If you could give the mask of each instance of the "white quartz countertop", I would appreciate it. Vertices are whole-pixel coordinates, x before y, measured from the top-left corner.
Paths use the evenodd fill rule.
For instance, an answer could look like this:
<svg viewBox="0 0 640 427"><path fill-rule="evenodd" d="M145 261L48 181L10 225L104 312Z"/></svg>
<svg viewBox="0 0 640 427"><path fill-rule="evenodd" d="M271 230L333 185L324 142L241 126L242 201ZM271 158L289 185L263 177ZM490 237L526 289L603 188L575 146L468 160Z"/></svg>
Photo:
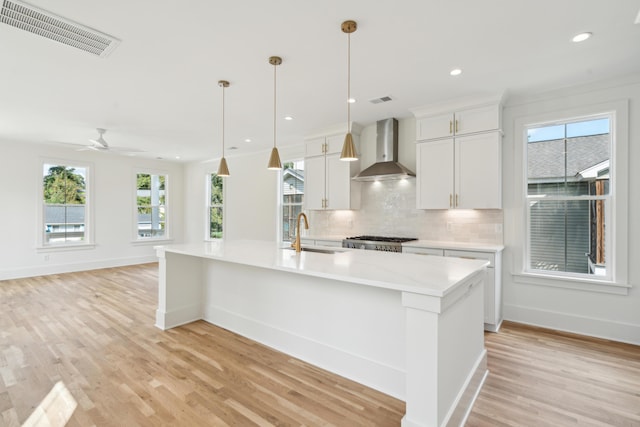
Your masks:
<svg viewBox="0 0 640 427"><path fill-rule="evenodd" d="M252 266L378 287L439 297L443 297L452 291L465 279L488 265L488 261L464 259L449 257L425 257L420 255L336 248L337 252L333 254L310 252L299 253L283 247L281 243L253 240L209 242L197 244L166 245L156 247L159 256L163 256L163 252L175 253Z"/></svg>
<svg viewBox="0 0 640 427"><path fill-rule="evenodd" d="M430 248L446 249L471 251L490 252L499 252L504 249L504 245L488 244L478 243L456 242L437 241L427 240L417 240L408 242L402 244L403 247Z"/></svg>

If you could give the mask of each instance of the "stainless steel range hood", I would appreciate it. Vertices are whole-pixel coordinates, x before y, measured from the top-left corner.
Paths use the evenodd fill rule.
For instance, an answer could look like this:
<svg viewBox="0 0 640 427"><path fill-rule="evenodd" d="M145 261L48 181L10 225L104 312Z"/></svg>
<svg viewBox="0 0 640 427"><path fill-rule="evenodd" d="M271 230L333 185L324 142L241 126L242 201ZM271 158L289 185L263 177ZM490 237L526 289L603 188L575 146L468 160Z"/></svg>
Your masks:
<svg viewBox="0 0 640 427"><path fill-rule="evenodd" d="M412 177L416 174L398 162L398 121L394 118L377 121L376 156L376 162L356 175L353 179L357 181L370 181L400 179Z"/></svg>

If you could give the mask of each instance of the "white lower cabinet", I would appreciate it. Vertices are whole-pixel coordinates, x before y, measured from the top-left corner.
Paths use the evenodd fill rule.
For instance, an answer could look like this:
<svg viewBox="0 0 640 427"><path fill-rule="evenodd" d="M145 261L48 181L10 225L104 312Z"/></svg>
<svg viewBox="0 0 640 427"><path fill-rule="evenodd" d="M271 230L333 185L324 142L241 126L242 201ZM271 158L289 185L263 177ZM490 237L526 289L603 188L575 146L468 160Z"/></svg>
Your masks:
<svg viewBox="0 0 640 427"><path fill-rule="evenodd" d="M487 274L484 289L484 327L486 331L496 332L499 330L502 320L502 300L501 277L501 251L457 250L433 247L413 247L403 246L403 253L410 253L423 255L455 257L471 259L481 259L489 261L490 263L486 270Z"/></svg>
<svg viewBox="0 0 640 427"><path fill-rule="evenodd" d="M310 246L333 247L342 247L342 240L329 239L323 238L325 239L318 239L303 237L301 237L301 244L304 245Z"/></svg>

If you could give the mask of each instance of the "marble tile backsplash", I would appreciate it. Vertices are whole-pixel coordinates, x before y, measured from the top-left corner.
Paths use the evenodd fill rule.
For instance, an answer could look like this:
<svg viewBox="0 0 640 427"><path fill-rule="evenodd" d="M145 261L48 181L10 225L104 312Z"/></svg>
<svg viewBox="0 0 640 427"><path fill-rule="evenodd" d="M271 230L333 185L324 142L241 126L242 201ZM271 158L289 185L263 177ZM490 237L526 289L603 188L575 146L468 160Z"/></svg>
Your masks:
<svg viewBox="0 0 640 427"><path fill-rule="evenodd" d="M503 244L503 210L416 210L416 179L372 182L361 183L361 206L359 210L343 211L309 211L310 228L307 235L338 235L349 236L366 234L399 237L414 237L427 240Z"/></svg>

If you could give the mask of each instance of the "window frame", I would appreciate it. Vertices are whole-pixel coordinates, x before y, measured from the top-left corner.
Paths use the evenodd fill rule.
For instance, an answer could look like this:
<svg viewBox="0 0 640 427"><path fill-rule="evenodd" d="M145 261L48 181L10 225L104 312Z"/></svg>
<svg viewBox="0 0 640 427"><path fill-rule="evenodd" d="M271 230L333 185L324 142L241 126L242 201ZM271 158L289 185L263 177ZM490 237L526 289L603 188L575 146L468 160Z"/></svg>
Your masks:
<svg viewBox="0 0 640 427"><path fill-rule="evenodd" d="M206 174L205 181L205 189L206 199L205 204L204 227L205 241L211 242L216 241L223 241L226 233L226 211L227 185L225 177L221 177L223 183L222 194L223 203L219 205L214 205L212 202L212 177L217 176L217 172L210 172ZM219 238L211 237L210 222L210 213L212 208L222 208L222 237Z"/></svg>
<svg viewBox="0 0 640 427"><path fill-rule="evenodd" d="M139 244L149 243L154 244L172 240L171 233L170 195L170 175L167 171L155 169L134 168L133 173L133 195L132 199L133 205L133 219L132 223L133 237L133 242ZM143 174L163 176L165 177L164 192L164 212L165 216L164 221L164 235L157 237L142 237L138 235L138 211L137 194L138 196L137 177L138 174Z"/></svg>
<svg viewBox="0 0 640 427"><path fill-rule="evenodd" d="M606 275L595 275L584 273L538 269L533 268L531 265L532 240L531 235L532 219L530 206L533 201L548 202L596 201L600 200L605 202L605 228L610 230L612 223L612 208L614 201L611 192L604 195L548 195L543 198L535 195L529 195L528 188L529 183L527 178L524 183L525 188L523 190L527 202L525 207L526 215L526 222L525 265L524 272L530 274L539 274L543 275L581 279L596 279L610 282L613 281L613 273L612 268L606 268ZM584 117L575 117L568 121L556 121L532 124L525 127L525 132L532 128L564 125L566 130L566 125L598 119L608 119L610 127L614 120L614 114L610 112L599 115ZM605 233L605 254L611 251L611 233ZM612 148L615 143L614 136L610 129L609 136L609 157L611 157ZM529 147L527 146L524 163L525 171L525 176L528 176L528 159L527 152ZM615 186L612 179L608 180Z"/></svg>
<svg viewBox="0 0 640 427"><path fill-rule="evenodd" d="M93 220L93 171L94 167L91 162L73 160L69 159L42 157L38 163L39 168L38 171L39 181L37 195L37 233L36 248L37 252L44 252L89 249L95 248ZM48 164L52 165L85 169L85 198L84 239L80 241L50 243L45 240L45 223L44 180L44 166Z"/></svg>
<svg viewBox="0 0 640 427"><path fill-rule="evenodd" d="M285 168L284 167L279 171L278 178L278 204L277 202L278 210L278 219L277 230L278 241L281 243L291 243L291 241L283 240L284 226L284 210L285 206L301 206L300 212L305 212L304 206L304 197L306 193L306 186L302 193L303 199L300 203L284 203L283 181ZM287 163L296 163L300 162L305 163L305 158L301 157L284 161L283 165Z"/></svg>
<svg viewBox="0 0 640 427"><path fill-rule="evenodd" d="M516 234L521 237L522 246L514 249L514 282L520 283L626 295L630 286L628 282L628 157L628 131L629 127L628 100L624 99L596 104L572 107L559 111L548 111L534 115L516 118L514 124L515 184L517 210L522 213L516 216ZM527 129L546 124L574 122L578 120L606 116L610 118L610 133L611 137L609 202L606 213L609 228L605 237L607 246L607 268L611 270L606 277L582 274L564 273L529 269L529 212L528 205L530 200L527 196Z"/></svg>

